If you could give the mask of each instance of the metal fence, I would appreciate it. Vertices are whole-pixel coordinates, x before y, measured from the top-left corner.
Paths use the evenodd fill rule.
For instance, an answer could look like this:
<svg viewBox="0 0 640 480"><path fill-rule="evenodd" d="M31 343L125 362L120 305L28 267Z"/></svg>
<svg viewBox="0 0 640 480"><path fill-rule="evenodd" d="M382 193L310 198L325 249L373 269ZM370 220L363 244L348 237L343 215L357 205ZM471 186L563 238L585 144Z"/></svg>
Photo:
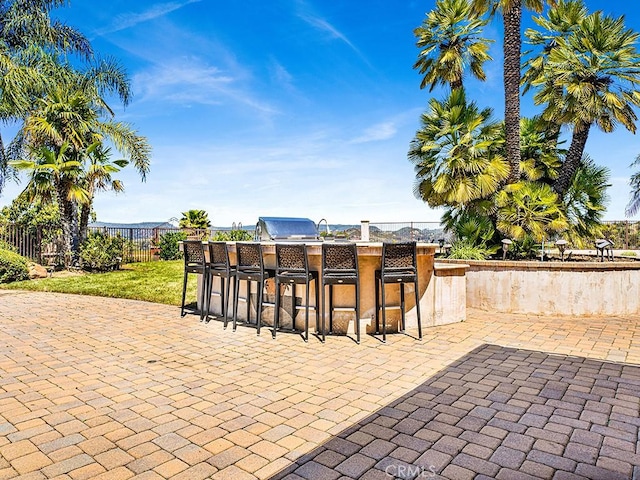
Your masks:
<svg viewBox="0 0 640 480"><path fill-rule="evenodd" d="M605 227L604 231L606 237L614 242L614 248L619 249L629 249L631 250L640 249L640 222L636 221L608 221L604 222Z"/></svg>
<svg viewBox="0 0 640 480"><path fill-rule="evenodd" d="M91 227L89 232L100 232L111 237L118 236L125 240L122 260L126 263L159 260L159 246L161 237L170 232L184 232L189 236L197 238L211 238L219 231L229 230L189 230L174 228ZM51 231L41 228L31 228L10 224L0 225L0 242L4 242L16 249L19 254L41 264L46 264L59 255L59 238ZM435 243L451 243L454 239L439 222L370 222L370 241L415 241ZM605 226L605 236L613 241L616 249L640 249L640 221L606 221ZM361 239L360 225L351 225L333 233L349 239ZM245 229L253 236L253 230Z"/></svg>
<svg viewBox="0 0 640 480"><path fill-rule="evenodd" d="M9 224L7 225L0 225L0 248L2 243L7 244L14 249L21 255L37 263L42 263L42 229L38 229Z"/></svg>
<svg viewBox="0 0 640 480"><path fill-rule="evenodd" d="M370 240L379 242L388 241L411 241L437 243L442 239L449 243L452 239L451 234L444 231L444 227L438 222L376 222L370 224L369 228L370 232Z"/></svg>
<svg viewBox="0 0 640 480"><path fill-rule="evenodd" d="M204 239L211 238L216 232L215 230L203 229L156 228L106 227L89 227L89 233L101 233L110 237L121 237L124 241L124 247L121 260L125 263L154 261L160 259L160 240L164 234L171 233L184 232L187 237L192 238L200 238Z"/></svg>

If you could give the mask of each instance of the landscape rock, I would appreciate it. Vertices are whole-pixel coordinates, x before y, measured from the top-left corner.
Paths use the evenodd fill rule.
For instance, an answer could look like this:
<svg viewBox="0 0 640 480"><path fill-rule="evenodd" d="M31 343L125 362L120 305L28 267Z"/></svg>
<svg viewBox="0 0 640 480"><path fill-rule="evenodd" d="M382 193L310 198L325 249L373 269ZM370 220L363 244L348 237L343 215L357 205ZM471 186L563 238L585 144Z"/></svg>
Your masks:
<svg viewBox="0 0 640 480"><path fill-rule="evenodd" d="M48 276L48 272L46 268L36 263L31 262L28 266L29 274L29 279L45 278Z"/></svg>

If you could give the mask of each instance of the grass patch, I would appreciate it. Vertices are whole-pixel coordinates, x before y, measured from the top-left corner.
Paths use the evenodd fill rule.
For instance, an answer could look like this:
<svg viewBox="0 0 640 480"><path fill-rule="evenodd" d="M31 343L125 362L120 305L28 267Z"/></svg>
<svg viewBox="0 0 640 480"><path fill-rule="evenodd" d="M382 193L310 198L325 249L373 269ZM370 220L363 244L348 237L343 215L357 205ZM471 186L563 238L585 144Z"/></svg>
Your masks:
<svg viewBox="0 0 640 480"><path fill-rule="evenodd" d="M132 299L179 306L181 302L184 260L158 261L128 264L122 266L120 270L104 273L81 273L63 275L67 272L59 272L50 278L23 281L0 285L4 289L15 289L35 291L66 293ZM189 275L187 290L187 302L194 302L196 297L196 275Z"/></svg>

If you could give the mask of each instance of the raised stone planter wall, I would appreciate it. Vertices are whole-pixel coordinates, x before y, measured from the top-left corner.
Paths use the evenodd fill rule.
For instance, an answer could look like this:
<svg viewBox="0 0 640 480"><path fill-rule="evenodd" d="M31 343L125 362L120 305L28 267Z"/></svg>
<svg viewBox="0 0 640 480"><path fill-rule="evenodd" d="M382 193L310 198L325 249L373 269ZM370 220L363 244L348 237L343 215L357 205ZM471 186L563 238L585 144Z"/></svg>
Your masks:
<svg viewBox="0 0 640 480"><path fill-rule="evenodd" d="M469 266L466 272L466 306L489 311L554 315L623 315L640 313L640 262L545 262L444 260L438 259L438 262L451 263L462 263Z"/></svg>

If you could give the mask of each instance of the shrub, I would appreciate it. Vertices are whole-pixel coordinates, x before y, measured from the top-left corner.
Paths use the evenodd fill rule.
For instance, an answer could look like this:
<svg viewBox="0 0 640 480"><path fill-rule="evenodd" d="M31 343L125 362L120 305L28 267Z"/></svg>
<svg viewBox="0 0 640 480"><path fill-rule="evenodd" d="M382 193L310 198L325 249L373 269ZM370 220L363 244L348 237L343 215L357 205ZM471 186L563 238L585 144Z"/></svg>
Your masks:
<svg viewBox="0 0 640 480"><path fill-rule="evenodd" d="M252 237L247 230L239 230L235 230L225 231L220 231L216 232L212 239L214 241L248 241L252 240Z"/></svg>
<svg viewBox="0 0 640 480"><path fill-rule="evenodd" d="M185 232L179 231L177 232L168 232L160 236L158 244L160 251L160 258L163 260L174 260L182 258L182 254L179 250L179 242L185 240L187 236Z"/></svg>
<svg viewBox="0 0 640 480"><path fill-rule="evenodd" d="M125 240L119 235L112 237L101 232L91 232L81 247L80 252L81 265L84 269L94 271L104 271L118 269L123 257L123 251Z"/></svg>
<svg viewBox="0 0 640 480"><path fill-rule="evenodd" d="M470 260L486 260L491 253L492 250L480 245L474 245L467 241L457 241L452 244L448 258Z"/></svg>
<svg viewBox="0 0 640 480"><path fill-rule="evenodd" d="M0 283L6 283L28 279L29 272L28 271L28 263L27 259L12 251L4 249L0 249Z"/></svg>
<svg viewBox="0 0 640 480"><path fill-rule="evenodd" d="M12 252L16 252L17 254L17 248L13 245L2 239L0 239L0 249L7 250L8 250Z"/></svg>

